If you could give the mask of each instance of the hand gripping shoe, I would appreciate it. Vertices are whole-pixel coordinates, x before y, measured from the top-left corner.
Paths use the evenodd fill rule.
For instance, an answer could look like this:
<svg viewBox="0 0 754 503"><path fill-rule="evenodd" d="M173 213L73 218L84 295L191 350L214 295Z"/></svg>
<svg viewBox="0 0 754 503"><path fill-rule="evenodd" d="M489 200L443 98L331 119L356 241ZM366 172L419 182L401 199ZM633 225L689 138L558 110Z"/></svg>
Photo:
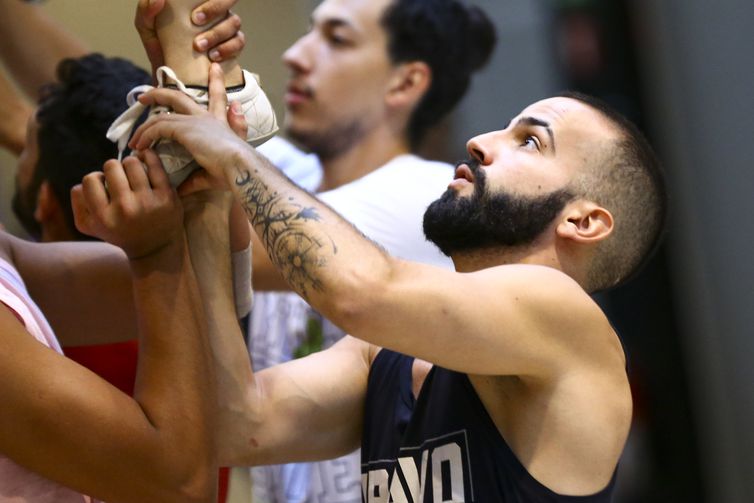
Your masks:
<svg viewBox="0 0 754 503"><path fill-rule="evenodd" d="M253 146L260 145L273 136L278 130L277 120L273 109L266 95L259 85L257 76L243 69L244 85L226 90L228 102L237 101L241 103L248 127L247 142ZM146 107L137 100L138 96L155 88L149 85L140 85L131 90L127 96L128 109L113 122L107 133L107 138L118 144L119 160L121 159L136 124ZM155 143L152 148L159 156L173 186L178 186L199 166L188 152L180 144L164 139ZM189 96L197 103L207 108L208 104L208 92L206 88L187 87L178 79L173 70L166 66L161 66L156 72L158 87L174 87ZM154 106L149 110L149 116L164 113L172 113L168 107ZM165 85L165 77L172 79L175 84Z"/></svg>

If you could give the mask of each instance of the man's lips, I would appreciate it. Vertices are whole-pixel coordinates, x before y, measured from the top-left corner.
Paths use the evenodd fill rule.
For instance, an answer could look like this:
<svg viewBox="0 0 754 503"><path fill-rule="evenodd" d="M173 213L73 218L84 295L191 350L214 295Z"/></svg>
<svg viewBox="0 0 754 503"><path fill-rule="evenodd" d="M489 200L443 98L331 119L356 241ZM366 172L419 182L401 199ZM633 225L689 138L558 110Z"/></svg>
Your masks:
<svg viewBox="0 0 754 503"><path fill-rule="evenodd" d="M471 169L468 164L462 163L457 166L455 171L455 175L454 179L459 179L463 178L472 183L474 182L474 177Z"/></svg>
<svg viewBox="0 0 754 503"><path fill-rule="evenodd" d="M456 168L455 173L454 180L452 180L448 186L448 188L452 188L459 189L467 185L473 185L474 181L474 177L471 168L466 164L459 164Z"/></svg>
<svg viewBox="0 0 754 503"><path fill-rule="evenodd" d="M299 104L309 100L313 97L313 92L308 86L292 83L287 86L285 97L286 104L290 106Z"/></svg>

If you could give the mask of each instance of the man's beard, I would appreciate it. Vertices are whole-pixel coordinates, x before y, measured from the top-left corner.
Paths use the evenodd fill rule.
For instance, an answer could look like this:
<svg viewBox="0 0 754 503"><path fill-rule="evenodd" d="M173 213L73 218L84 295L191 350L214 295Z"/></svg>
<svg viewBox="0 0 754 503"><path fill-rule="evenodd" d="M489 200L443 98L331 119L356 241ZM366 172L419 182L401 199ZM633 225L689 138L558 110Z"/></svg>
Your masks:
<svg viewBox="0 0 754 503"><path fill-rule="evenodd" d="M312 131L299 130L289 124L285 130L289 138L301 147L314 154L322 161L327 161L335 158L348 151L364 137L366 133L364 125L358 118L346 124L338 124L322 130Z"/></svg>
<svg viewBox="0 0 754 503"><path fill-rule="evenodd" d="M12 209L17 219L24 229L33 239L37 240L41 239L42 231L41 227L34 216L36 195L29 197L31 191L23 191L16 182L16 189L12 199Z"/></svg>
<svg viewBox="0 0 754 503"><path fill-rule="evenodd" d="M493 193L488 190L485 174L476 161L466 161L474 176L474 191L471 197L461 197L454 189L449 189L436 201L429 206L424 216L424 232L427 239L437 245L447 257L454 253L501 246L508 247L519 247L532 244L545 230L574 196L567 190L561 189L542 196L521 196L502 191Z"/></svg>

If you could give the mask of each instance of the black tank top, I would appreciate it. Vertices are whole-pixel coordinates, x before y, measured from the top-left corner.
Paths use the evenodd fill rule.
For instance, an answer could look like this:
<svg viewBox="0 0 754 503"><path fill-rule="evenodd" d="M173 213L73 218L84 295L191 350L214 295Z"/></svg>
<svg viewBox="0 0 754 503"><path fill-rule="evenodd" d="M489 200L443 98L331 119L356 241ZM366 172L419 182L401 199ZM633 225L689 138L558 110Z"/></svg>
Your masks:
<svg viewBox="0 0 754 503"><path fill-rule="evenodd" d="M362 443L362 498L365 503L385 502L434 503L442 502L515 503L541 502L600 503L611 501L615 478L599 493L588 496L562 496L552 491L533 478L519 461L498 431L466 375L434 366L427 376L418 399L414 400L412 389L412 368L414 358L382 349L372 364L368 382Z"/></svg>

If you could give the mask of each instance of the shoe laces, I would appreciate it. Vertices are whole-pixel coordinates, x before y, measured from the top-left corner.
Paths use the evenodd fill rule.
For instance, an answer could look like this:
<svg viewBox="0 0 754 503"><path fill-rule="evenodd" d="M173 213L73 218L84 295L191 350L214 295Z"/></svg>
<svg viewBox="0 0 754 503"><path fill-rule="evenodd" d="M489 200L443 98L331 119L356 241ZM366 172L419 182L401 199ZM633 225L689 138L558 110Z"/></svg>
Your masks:
<svg viewBox="0 0 754 503"><path fill-rule="evenodd" d="M118 161L122 160L123 154L137 122L147 108L147 105L142 104L138 99L140 95L155 89L155 86L147 84L134 87L126 96L126 100L128 107L122 114L115 119L106 133L106 137L112 142L117 143L118 149ZM169 78L174 82L177 89L190 96L197 101L202 102L202 98L196 95L178 78L173 70L167 66L161 66L156 70L157 88L161 88L165 87L165 77ZM165 107L154 107L156 109L169 110Z"/></svg>

